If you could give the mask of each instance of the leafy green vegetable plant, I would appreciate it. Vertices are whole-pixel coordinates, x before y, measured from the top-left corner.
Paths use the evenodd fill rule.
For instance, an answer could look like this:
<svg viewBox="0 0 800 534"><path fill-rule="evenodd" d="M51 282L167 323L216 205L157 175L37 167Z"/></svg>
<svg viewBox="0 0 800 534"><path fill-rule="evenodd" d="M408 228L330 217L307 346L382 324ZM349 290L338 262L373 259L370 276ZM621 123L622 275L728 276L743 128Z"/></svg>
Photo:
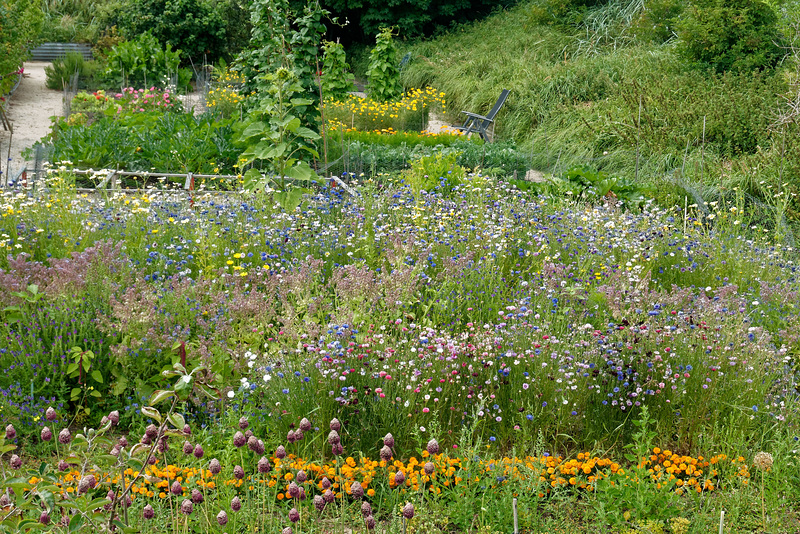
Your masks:
<svg viewBox="0 0 800 534"><path fill-rule="evenodd" d="M368 91L370 98L380 101L386 101L397 98L401 95L402 91L397 60L397 50L394 40L394 28L382 28L376 37L376 45L370 53L370 60L367 73L368 83Z"/></svg>

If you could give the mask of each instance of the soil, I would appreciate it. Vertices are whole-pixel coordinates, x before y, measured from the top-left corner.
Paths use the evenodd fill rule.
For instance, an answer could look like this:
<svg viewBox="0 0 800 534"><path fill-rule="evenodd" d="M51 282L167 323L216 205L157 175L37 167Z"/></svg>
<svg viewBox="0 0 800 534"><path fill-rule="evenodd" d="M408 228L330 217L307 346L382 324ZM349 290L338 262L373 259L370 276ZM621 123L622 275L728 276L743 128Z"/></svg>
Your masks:
<svg viewBox="0 0 800 534"><path fill-rule="evenodd" d="M3 178L8 175L13 179L24 166L32 166L33 162L22 157L21 153L50 132L51 117L63 115L62 91L47 89L45 85L45 68L50 62L25 62L24 67L24 75L20 84L9 100L9 104L6 114L12 125L13 133L0 128L0 168Z"/></svg>

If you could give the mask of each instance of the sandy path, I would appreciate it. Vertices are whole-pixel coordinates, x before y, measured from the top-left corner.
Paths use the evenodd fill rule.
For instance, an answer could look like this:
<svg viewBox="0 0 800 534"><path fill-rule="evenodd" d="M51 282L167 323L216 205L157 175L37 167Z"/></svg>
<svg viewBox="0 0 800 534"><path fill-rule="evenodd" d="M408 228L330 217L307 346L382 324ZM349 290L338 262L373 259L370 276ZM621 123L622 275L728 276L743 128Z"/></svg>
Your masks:
<svg viewBox="0 0 800 534"><path fill-rule="evenodd" d="M25 62L24 67L24 76L18 88L10 99L7 114L13 128L13 135L0 128L0 158L4 178L8 174L13 179L26 164L32 166L33 162L27 162L22 156L22 151L28 148L50 132L51 117L63 115L62 91L46 89L44 68L51 63L45 62ZM10 161L8 160L9 138L11 142Z"/></svg>

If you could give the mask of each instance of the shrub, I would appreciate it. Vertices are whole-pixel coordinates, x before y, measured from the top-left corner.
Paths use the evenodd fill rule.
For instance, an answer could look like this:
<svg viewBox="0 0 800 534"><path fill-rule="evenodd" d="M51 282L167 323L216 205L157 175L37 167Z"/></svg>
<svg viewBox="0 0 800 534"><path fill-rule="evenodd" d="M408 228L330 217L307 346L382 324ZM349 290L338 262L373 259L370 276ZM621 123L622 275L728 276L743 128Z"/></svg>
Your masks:
<svg viewBox="0 0 800 534"><path fill-rule="evenodd" d="M69 85L73 76L77 73L79 87L84 88L92 85L92 80L97 69L96 64L92 61L86 61L79 52L69 51L64 58L56 59L50 65L45 67L46 81L47 88L55 90L61 90L65 85Z"/></svg>
<svg viewBox="0 0 800 534"><path fill-rule="evenodd" d="M176 82L178 89L184 89L188 87L191 77L190 72L179 68L181 54L181 50L172 50L171 44L166 44L163 49L157 39L149 33L143 33L136 40L123 42L114 46L108 56L104 77L109 87L126 87L130 86L145 87L156 86L164 89Z"/></svg>
<svg viewBox="0 0 800 534"><path fill-rule="evenodd" d="M202 60L206 57L212 61L222 56L226 33L226 24L220 13L208 3L201 0L127 0L122 5L117 17L117 24L121 33L130 40L145 32L151 33L161 45L183 50L187 57Z"/></svg>
<svg viewBox="0 0 800 534"><path fill-rule="evenodd" d="M677 25L677 32L680 38L678 53L685 59L720 73L728 71L746 71L759 70L775 66L781 57L781 52L779 47L778 18L773 8L766 3L758 0L703 0L691 6L685 13Z"/></svg>
<svg viewBox="0 0 800 534"><path fill-rule="evenodd" d="M16 83L17 79L16 75L29 53L29 46L38 34L41 17L41 12L37 3L31 0L0 0L0 96L6 94Z"/></svg>
<svg viewBox="0 0 800 534"><path fill-rule="evenodd" d="M350 67L346 61L346 57L344 48L340 43L336 42L325 41L324 44L322 75L321 81L323 98L342 99L346 98L349 92L355 91L355 86L353 82L353 76L350 72Z"/></svg>
<svg viewBox="0 0 800 534"><path fill-rule="evenodd" d="M402 92L399 76L399 70L397 62L397 48L393 40L393 28L382 28L380 32L376 37L376 45L370 53L370 62L367 73L369 85L368 90L370 98L379 101L387 101L399 97Z"/></svg>

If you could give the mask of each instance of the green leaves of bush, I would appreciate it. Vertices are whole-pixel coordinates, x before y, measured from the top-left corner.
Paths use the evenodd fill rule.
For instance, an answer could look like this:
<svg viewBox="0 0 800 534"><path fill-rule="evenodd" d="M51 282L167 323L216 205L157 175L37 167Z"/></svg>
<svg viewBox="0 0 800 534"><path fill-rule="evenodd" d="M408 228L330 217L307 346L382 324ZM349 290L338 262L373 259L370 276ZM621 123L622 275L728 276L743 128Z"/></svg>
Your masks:
<svg viewBox="0 0 800 534"><path fill-rule="evenodd" d="M368 89L370 98L379 101L386 101L398 98L402 93L402 86L400 82L397 60L397 51L393 36L394 28L382 28L380 32L376 37L376 45L370 54L370 61L367 73L369 85Z"/></svg>
<svg viewBox="0 0 800 534"><path fill-rule="evenodd" d="M767 3L757 0L703 0L691 6L677 24L677 32L679 36L678 53L686 59L718 72L759 70L775 66L780 58L779 37L776 11Z"/></svg>

